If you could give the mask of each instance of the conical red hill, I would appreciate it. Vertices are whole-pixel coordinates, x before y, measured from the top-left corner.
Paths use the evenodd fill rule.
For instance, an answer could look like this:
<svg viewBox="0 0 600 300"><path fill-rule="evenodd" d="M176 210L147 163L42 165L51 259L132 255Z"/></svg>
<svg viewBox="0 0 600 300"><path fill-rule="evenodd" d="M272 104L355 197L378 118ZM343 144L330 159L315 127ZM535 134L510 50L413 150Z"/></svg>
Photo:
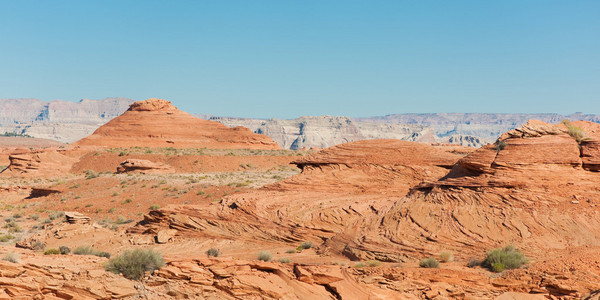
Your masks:
<svg viewBox="0 0 600 300"><path fill-rule="evenodd" d="M247 128L243 127L229 128L220 123L196 118L189 114L178 109L168 101L154 98L133 103L125 113L97 129L92 135L74 143L74 145L85 146L130 147L138 146L151 147L199 148L201 147L223 149L281 149L270 137L252 132Z"/></svg>

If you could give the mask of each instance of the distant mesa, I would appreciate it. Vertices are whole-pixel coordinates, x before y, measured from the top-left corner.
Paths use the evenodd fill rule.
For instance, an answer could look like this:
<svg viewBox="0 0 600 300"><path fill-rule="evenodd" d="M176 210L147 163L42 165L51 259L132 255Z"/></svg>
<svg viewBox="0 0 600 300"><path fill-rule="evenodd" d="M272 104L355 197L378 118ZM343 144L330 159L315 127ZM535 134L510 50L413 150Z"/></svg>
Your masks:
<svg viewBox="0 0 600 300"><path fill-rule="evenodd" d="M281 149L269 136L257 134L244 127L229 128L222 124L217 122L199 119L176 108L170 101L153 98L133 103L126 112L97 129L92 135L78 141L73 145L84 146L117 147L132 147L136 146L151 147L198 148L202 147L218 149Z"/></svg>

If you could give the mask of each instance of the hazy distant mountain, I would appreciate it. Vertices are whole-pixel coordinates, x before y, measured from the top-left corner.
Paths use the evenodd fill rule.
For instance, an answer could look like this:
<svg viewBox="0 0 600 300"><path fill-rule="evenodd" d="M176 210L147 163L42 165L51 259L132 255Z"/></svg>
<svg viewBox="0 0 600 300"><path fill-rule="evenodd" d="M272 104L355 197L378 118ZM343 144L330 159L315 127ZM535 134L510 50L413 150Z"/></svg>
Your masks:
<svg viewBox="0 0 600 300"><path fill-rule="evenodd" d="M377 117L351 118L340 116L308 116L290 120L217 117L199 113L195 117L217 121L229 126L243 126L249 128L254 132L268 135L283 148L296 149L314 147L323 148L355 140L388 138L412 141L460 144L464 146L478 147L495 141L499 135L524 123L531 119L537 119L551 123L558 123L564 119L593 121L600 123L600 116L578 113L569 115L549 114L506 114L484 113L431 113L427 114L396 114ZM134 100L123 98L107 98L100 100L83 99L78 102L56 101L44 102L37 99L0 99L0 133L11 132L30 135L34 137L50 139L70 143L90 135L97 128L126 111Z"/></svg>
<svg viewBox="0 0 600 300"><path fill-rule="evenodd" d="M576 113L568 115L563 115L551 113L532 114L514 113L429 113L425 114L393 114L384 116L361 118L355 118L354 121L365 122L370 122L388 124L414 124L424 126L432 129L437 137L442 138L456 136L472 136L477 137L488 142L493 142L503 133L509 130L517 127L531 119L535 119L550 123L558 123L565 119L574 120L583 120L600 123L600 116L590 114Z"/></svg>
<svg viewBox="0 0 600 300"><path fill-rule="evenodd" d="M89 135L96 129L113 118L123 113L135 100L123 98L107 98L100 100L83 99L78 102L73 102L58 100L46 102L36 99L0 99L0 132L13 132L21 134L27 134L35 137L51 139L63 142L73 142Z"/></svg>

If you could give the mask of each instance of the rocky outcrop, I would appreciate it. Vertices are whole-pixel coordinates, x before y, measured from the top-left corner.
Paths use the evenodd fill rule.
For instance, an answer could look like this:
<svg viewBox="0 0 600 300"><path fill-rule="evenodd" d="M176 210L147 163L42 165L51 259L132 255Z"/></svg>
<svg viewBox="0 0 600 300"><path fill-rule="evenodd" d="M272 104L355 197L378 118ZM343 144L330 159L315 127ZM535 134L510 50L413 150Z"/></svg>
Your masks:
<svg viewBox="0 0 600 300"><path fill-rule="evenodd" d="M91 221L90 217L84 215L78 212L65 212L65 219L67 223L72 224L89 224L92 222Z"/></svg>
<svg viewBox="0 0 600 300"><path fill-rule="evenodd" d="M173 167L163 163L157 162L153 162L148 160L136 159L127 159L121 163L117 169L117 173L130 173L130 172L146 174L153 174L172 173L176 171Z"/></svg>
<svg viewBox="0 0 600 300"><path fill-rule="evenodd" d="M12 154L9 156L10 164L5 170L0 173L3 176L20 176L24 177L43 176L63 174L67 174L78 159L64 154L64 151L60 151L55 149L46 149L48 150L32 151L25 151L18 154Z"/></svg>
<svg viewBox="0 0 600 300"><path fill-rule="evenodd" d="M198 148L239 149L279 149L276 143L266 136L254 133L244 127L229 128L217 122L208 121L199 119L179 110L168 101L160 99L149 99L133 103L125 113L99 128L90 136L73 144L81 146L121 147L145 146L150 147Z"/></svg>

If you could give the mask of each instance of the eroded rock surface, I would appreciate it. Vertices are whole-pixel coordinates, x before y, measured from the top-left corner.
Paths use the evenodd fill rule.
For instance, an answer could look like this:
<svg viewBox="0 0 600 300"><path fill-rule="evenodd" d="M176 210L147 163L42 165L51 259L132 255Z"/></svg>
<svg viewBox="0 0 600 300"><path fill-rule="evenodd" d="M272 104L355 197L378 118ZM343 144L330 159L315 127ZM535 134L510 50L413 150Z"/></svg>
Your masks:
<svg viewBox="0 0 600 300"><path fill-rule="evenodd" d="M133 103L125 113L97 129L92 135L74 143L75 145L84 146L125 147L141 146L154 147L195 148L242 149L277 149L281 148L272 140L266 136L254 133L243 127L229 128L219 123L196 118L187 113L180 111L168 101L160 99L149 99Z"/></svg>

